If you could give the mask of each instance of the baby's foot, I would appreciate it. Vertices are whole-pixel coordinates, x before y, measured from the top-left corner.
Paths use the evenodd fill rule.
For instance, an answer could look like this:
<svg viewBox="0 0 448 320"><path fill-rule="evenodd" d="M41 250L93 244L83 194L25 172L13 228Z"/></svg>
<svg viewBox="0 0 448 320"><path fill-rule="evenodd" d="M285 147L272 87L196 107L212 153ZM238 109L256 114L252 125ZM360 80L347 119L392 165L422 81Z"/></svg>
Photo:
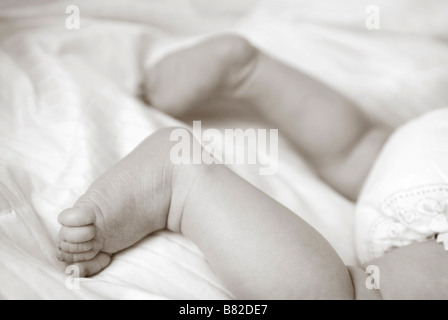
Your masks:
<svg viewBox="0 0 448 320"><path fill-rule="evenodd" d="M147 72L145 83L146 96L150 104L173 116L181 116L191 109L208 101L212 98L237 98L238 91L253 72L257 63L258 51L246 40L236 35L223 35L209 40L194 47L177 52L166 57Z"/></svg>
<svg viewBox="0 0 448 320"><path fill-rule="evenodd" d="M85 195L78 200L73 208L61 213L58 220L62 226L58 238L58 258L68 263L74 263L79 267L82 277L88 276L98 273L110 263L110 254L118 252L131 246L150 234L167 228L172 231L179 232L183 202L191 184L192 171L187 168L198 168L198 166L175 166L170 159L170 152L173 144L170 140L171 129L164 129L151 136L134 151L92 185Z"/></svg>

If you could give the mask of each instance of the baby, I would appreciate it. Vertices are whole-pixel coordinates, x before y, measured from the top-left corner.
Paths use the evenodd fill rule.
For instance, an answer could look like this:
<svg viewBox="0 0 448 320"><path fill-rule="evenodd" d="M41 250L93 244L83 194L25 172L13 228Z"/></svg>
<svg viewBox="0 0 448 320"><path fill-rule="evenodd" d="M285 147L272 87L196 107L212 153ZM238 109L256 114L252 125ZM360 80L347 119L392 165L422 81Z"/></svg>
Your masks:
<svg viewBox="0 0 448 320"><path fill-rule="evenodd" d="M59 260L79 266L82 276L91 276L106 268L111 261L111 255L127 248L153 233L165 229L185 235L200 248L215 273L238 299L345 299L448 298L448 253L434 239L435 234L448 232L448 226L431 228L435 220L427 219L419 224L421 212L435 216L448 209L448 181L437 181L444 174L443 163L434 162L432 168L436 172L427 172L430 181L419 181L422 187L433 183L437 191L427 189L406 193L408 203L402 206L400 195L383 200L379 195L386 188L390 195L412 186L408 182L425 163L411 165L415 155L421 153L420 146L427 146L428 151L448 148L433 138L428 119L424 118L412 126L416 136L415 146L406 149L407 142L400 138L406 128L397 133L385 149L374 171L392 175L394 180L403 182L395 185L370 178L365 188L369 195L361 197L358 213L358 230L364 244L359 247L373 260L360 267L346 267L332 248L320 234L296 215L221 165L198 165L174 164L170 160L170 152L175 143L170 141L171 128L158 131L91 186L72 208L60 213L59 220L61 226L57 246ZM147 98L152 105L174 116L181 116L197 106L214 99L242 102L265 117L294 143L322 179L348 198L356 200L374 163L390 134L389 129L375 127L359 109L341 95L304 74L286 66L262 53L238 36L223 35L169 56L150 70L145 81ZM381 290L367 290L365 265L377 265L381 271ZM391 172L381 159L396 151L396 145L403 149ZM411 228L407 225L406 214L410 201L415 210ZM433 202L419 203L423 190ZM435 118L448 120L448 112L444 110ZM391 224L400 231L389 233ZM431 161L441 161L435 155Z"/></svg>

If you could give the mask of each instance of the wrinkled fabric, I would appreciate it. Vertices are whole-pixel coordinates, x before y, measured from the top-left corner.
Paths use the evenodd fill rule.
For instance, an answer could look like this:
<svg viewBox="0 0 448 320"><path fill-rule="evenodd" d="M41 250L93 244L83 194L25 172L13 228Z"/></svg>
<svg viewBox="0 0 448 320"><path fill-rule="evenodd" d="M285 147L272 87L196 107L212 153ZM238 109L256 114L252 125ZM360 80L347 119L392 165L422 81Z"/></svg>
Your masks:
<svg viewBox="0 0 448 320"><path fill-rule="evenodd" d="M446 1L376 1L382 8L382 30L366 30L365 25L367 2L357 0L339 1L337 6L325 0L210 1L84 0L63 1L42 0L12 1L4 0L0 7L0 298L69 299L228 299L232 297L212 272L199 250L183 236L162 231L114 257L110 267L95 277L81 280L80 289L71 290L74 274L64 273L66 266L56 261L54 243L59 227L56 220L59 212L72 205L91 183L154 131L167 126L186 125L146 105L142 98L141 83L145 68L171 51L218 32L234 32L244 35L260 48L294 67L299 68L351 98L375 120L397 126L425 112L448 105L448 57L446 21L435 17L446 16L448 8ZM354 233L354 206L319 180L287 141L281 138L279 150L279 172L273 176L259 176L258 166L231 166L234 171L302 217L326 237L347 264L356 264ZM203 127L225 128L272 127L252 115L246 115L233 111L224 116L221 110L204 119ZM66 30L66 7L77 4L81 15L80 30Z"/></svg>

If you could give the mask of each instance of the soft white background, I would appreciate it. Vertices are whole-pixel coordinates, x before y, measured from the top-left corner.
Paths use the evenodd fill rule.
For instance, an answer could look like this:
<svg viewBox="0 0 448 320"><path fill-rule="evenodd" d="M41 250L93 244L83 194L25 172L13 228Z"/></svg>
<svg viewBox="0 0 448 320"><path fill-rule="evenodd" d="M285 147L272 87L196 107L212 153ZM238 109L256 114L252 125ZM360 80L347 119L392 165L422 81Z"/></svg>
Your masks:
<svg viewBox="0 0 448 320"><path fill-rule="evenodd" d="M163 0L92 0L64 1L0 0L0 298L61 298L224 299L232 297L220 284L195 246L181 236L162 232L116 256L108 269L94 278L82 280L81 290L66 290L64 268L55 258L53 242L58 230L56 218L60 211L72 205L91 183L147 136L159 128L180 123L143 104L140 84L144 69L169 51L217 32L230 31L245 35L257 46L291 65L309 73L348 96L378 121L396 126L428 110L448 106L448 3L444 0L337 0L244 0ZM347 264L355 264L353 222L355 206L318 181L289 144L281 140L279 174L262 178L254 166L232 168L239 174L287 206L314 226L329 240ZM233 111L213 114L204 120L206 125L221 128L244 127L270 127L251 115L238 114ZM68 31L65 27L65 7L75 4L81 9L81 30ZM365 8L373 4L381 9L381 30L367 30Z"/></svg>

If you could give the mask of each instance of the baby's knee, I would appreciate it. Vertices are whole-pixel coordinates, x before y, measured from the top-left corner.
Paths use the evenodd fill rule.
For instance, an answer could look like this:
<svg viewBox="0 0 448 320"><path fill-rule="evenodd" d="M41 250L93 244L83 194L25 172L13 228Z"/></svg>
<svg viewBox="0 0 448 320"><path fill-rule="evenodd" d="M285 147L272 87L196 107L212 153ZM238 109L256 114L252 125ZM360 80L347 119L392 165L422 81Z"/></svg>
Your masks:
<svg viewBox="0 0 448 320"><path fill-rule="evenodd" d="M143 143L152 149L156 148L156 152L168 157L167 159L174 165L194 165L203 164L204 156L205 152L200 142L196 139L191 130L184 127L169 127L158 130Z"/></svg>
<svg viewBox="0 0 448 320"><path fill-rule="evenodd" d="M257 55L259 51L245 38L239 35L235 34L224 34L211 39L208 45L214 46L219 52L221 57L225 59L232 59L232 62L239 63L244 63L253 59Z"/></svg>
<svg viewBox="0 0 448 320"><path fill-rule="evenodd" d="M156 131L145 140L144 144L150 144L154 146L154 142L161 146L166 146L160 150L168 148L170 149L176 146L179 146L180 143L185 144L185 149L187 149L186 145L188 144L190 149L192 149L192 144L196 141L193 134L190 130L185 127L166 127Z"/></svg>

